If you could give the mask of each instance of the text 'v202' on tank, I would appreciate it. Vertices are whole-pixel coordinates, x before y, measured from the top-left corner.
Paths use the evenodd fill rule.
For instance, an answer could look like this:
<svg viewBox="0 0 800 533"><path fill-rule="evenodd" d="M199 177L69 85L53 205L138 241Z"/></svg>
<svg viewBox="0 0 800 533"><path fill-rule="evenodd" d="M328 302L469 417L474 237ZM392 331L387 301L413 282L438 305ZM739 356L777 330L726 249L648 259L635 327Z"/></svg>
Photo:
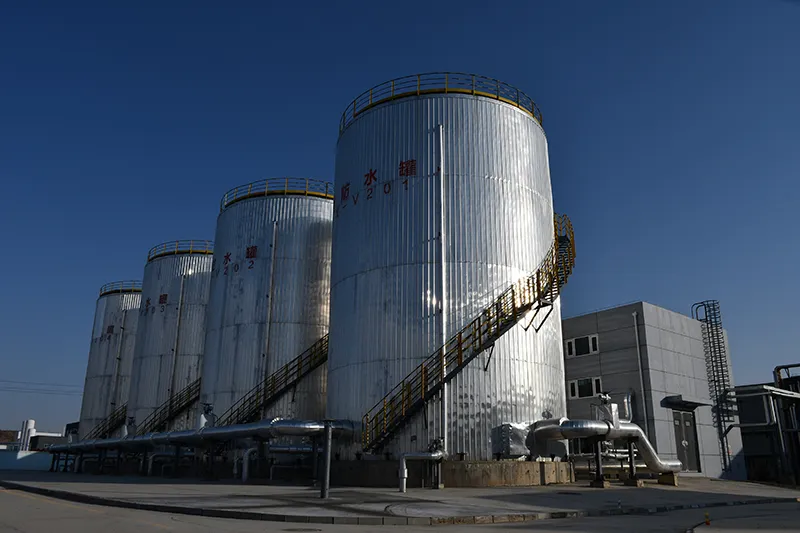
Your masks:
<svg viewBox="0 0 800 533"><path fill-rule="evenodd" d="M120 281L106 284L101 289L96 304L79 424L79 437L83 438L104 420L117 408L126 403L128 399L129 385L137 328L142 285L140 281Z"/></svg>
<svg viewBox="0 0 800 533"><path fill-rule="evenodd" d="M157 245L149 251L144 269L139 324L132 368L127 417L132 417L137 425L142 424L159 407L200 377L205 337L206 313L208 303L214 242L205 240L177 240ZM198 415L191 410L170 421L166 429L175 430L193 428Z"/></svg>
<svg viewBox="0 0 800 533"><path fill-rule="evenodd" d="M537 268L554 244L553 206L546 137L541 124L541 114L531 99L508 84L478 76L445 73L406 77L379 85L358 97L343 114L336 154L330 342L328 365L328 418L358 420L389 391L506 288ZM447 428L443 428L437 401L429 403L426 414L414 417L384 449L396 453L424 450L433 439L446 434L449 454L464 453L474 460L491 459L490 428L507 422L527 422L566 415L559 300L555 301L552 315L537 332L517 325L496 342L491 360L484 353L449 383ZM341 452L350 457L359 450L355 447Z"/></svg>
<svg viewBox="0 0 800 533"><path fill-rule="evenodd" d="M211 404L218 417L268 376L299 355L328 332L332 217L332 184L304 178L270 178L234 188L223 196L217 225L200 402ZM294 393L283 398L262 415L314 419L319 419L325 414L325 367L317 369L299 383Z"/></svg>

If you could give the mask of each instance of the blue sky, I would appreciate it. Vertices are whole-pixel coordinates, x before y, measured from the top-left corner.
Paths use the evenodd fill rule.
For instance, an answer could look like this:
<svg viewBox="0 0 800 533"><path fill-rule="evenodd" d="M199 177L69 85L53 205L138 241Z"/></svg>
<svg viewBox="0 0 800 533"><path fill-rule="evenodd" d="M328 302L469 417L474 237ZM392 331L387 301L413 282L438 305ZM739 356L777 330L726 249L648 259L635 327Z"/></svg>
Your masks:
<svg viewBox="0 0 800 533"><path fill-rule="evenodd" d="M14 388L13 381L82 385L97 290L106 281L140 278L148 248L175 238L212 238L219 199L227 188L268 176L292 175L332 179L338 120L348 101L368 87L397 76L430 71L462 71L499 78L530 94L542 110L548 139L556 209L572 217L578 246L578 268L565 293L565 316L641 299L687 314L693 301L719 298L730 338L737 383L767 380L773 365L799 359L793 330L800 290L795 279L800 250L796 243L800 128L800 4L781 0L509 2L497 7L484 2L232 2L136 2L140 7L107 7L78 0L69 4L24 3L0 8L0 177L2 181L0 295L0 389ZM24 418L36 418L40 429L58 430L78 416L81 397L0 392L0 428L17 428Z"/></svg>

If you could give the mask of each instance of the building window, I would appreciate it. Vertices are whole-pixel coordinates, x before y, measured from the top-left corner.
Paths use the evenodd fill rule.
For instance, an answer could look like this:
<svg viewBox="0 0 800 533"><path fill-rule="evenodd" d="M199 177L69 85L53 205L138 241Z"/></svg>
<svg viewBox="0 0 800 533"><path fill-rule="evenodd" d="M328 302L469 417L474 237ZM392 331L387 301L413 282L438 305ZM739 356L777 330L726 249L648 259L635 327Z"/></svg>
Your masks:
<svg viewBox="0 0 800 533"><path fill-rule="evenodd" d="M568 381L568 395L570 399L594 397L602 392L602 385L600 377L591 377Z"/></svg>
<svg viewBox="0 0 800 533"><path fill-rule="evenodd" d="M590 335L566 340L566 352L568 357L581 356L589 355L599 353L599 348L598 335Z"/></svg>

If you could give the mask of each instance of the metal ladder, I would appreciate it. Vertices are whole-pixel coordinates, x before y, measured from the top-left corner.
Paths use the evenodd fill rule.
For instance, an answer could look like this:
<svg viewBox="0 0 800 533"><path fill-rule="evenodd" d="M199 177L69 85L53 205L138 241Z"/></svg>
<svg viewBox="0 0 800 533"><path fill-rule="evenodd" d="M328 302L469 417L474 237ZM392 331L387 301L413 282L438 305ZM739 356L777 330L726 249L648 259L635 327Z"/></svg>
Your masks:
<svg viewBox="0 0 800 533"><path fill-rule="evenodd" d="M564 215L557 215L554 220L555 232L553 245L536 271L510 286L475 318L419 365L362 417L362 447L365 452L376 452L431 400L435 397L445 383L451 380L476 357L484 351L494 347L494 342L532 311L529 325L533 325L540 311L547 309L538 327L534 326L537 332L548 317L558 296L573 270L575 255L574 235L571 221Z"/></svg>
<svg viewBox="0 0 800 533"><path fill-rule="evenodd" d="M101 439L108 438L113 432L124 424L127 414L127 404L123 404L112 412L102 421L89 432L84 438L85 440L92 439Z"/></svg>
<svg viewBox="0 0 800 533"><path fill-rule="evenodd" d="M296 386L307 375L327 361L328 353L328 335L326 334L304 352L281 367L248 392L219 417L216 426L223 426L253 422L261 419L263 411L273 404L285 393Z"/></svg>
<svg viewBox="0 0 800 533"><path fill-rule="evenodd" d="M188 409L199 399L201 380L202 379L198 378L165 402L154 411L138 425L136 435L143 435L147 433L157 432L166 429L167 423L173 420Z"/></svg>

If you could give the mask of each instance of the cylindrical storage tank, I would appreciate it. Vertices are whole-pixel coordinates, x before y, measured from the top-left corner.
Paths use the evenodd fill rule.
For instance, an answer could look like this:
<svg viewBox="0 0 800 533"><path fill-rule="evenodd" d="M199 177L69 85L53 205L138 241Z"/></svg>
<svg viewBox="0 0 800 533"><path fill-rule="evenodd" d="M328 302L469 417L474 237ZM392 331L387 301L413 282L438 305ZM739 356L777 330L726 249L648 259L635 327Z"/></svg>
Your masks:
<svg viewBox="0 0 800 533"><path fill-rule="evenodd" d="M332 183L300 178L273 178L233 188L222 197L216 232L215 263L211 286L201 397L201 402L212 404L215 415L222 416L238 400L287 362L298 356L328 332L332 220L333 208ZM302 380L294 390L265 412L263 416L275 416L320 419L325 413L325 370L322 366Z"/></svg>
<svg viewBox="0 0 800 533"><path fill-rule="evenodd" d="M536 270L554 243L553 208L546 138L538 109L529 97L500 81L471 75L438 73L400 78L372 88L350 104L342 118L336 155L330 343L328 365L328 417L358 421L410 372L468 323L508 286ZM527 422L566 415L565 388L559 301L539 331L518 324L495 344L493 354L483 353L448 384L447 429L443 431L438 399L428 403L427 412L414 416L382 450L396 453L425 450L430 442L445 434L448 454L465 453L470 460L491 459L490 429L506 422ZM351 457L356 448L342 453Z"/></svg>
<svg viewBox="0 0 800 533"><path fill-rule="evenodd" d="M142 286L140 281L119 281L104 285L97 300L80 415L79 434L82 439L117 408L127 403L131 368L136 337Z"/></svg>
<svg viewBox="0 0 800 533"><path fill-rule="evenodd" d="M155 410L200 377L204 349L206 314L209 296L213 255L213 242L204 240L181 240L167 242L154 247L148 253L142 284L142 298L137 339L132 368L130 393L127 413L140 427ZM197 409L188 409L168 424L169 429L183 429L194 427Z"/></svg>

